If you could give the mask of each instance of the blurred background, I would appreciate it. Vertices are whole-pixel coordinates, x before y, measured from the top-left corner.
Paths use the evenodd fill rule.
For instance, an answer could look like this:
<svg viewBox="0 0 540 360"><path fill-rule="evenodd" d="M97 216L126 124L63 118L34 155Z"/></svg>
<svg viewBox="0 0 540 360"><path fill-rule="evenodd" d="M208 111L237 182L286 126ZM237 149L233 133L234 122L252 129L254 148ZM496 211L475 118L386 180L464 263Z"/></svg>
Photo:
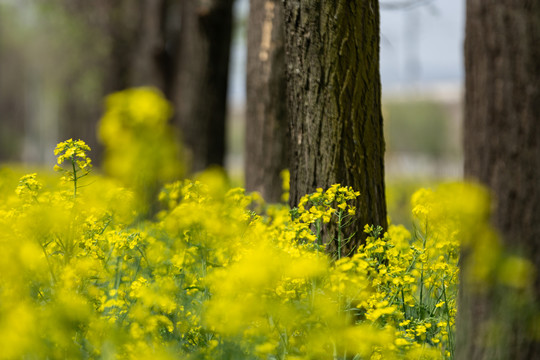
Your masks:
<svg viewBox="0 0 540 360"><path fill-rule="evenodd" d="M95 127L103 112L105 95L124 87L143 84L142 65L137 62L139 52L144 50L144 44L130 47L132 40L144 38L145 19L141 16L150 10L130 1L106 0L89 2L82 0L0 0L0 161L4 163L53 164L53 150L57 142L73 137L83 139L92 146L94 162L99 163L100 147L96 138ZM408 202L408 195L413 188L441 180L456 179L462 177L461 124L461 109L463 81L462 46L464 35L464 0L381 0L381 72L383 87L383 109L387 150L386 168L389 203ZM249 0L235 0L233 8L233 30L228 81L225 166L232 176L241 179L243 170L246 83L246 33ZM169 23L176 24L173 6L167 15ZM128 65L135 69L130 75L122 72Z"/></svg>
<svg viewBox="0 0 540 360"><path fill-rule="evenodd" d="M389 179L406 177L419 178L458 178L462 177L461 128L461 106L463 91L463 50L465 10L465 0L395 0L381 0L381 59L380 68L383 88L383 109L387 147L386 173ZM245 72L246 44L243 30L234 39L232 46L231 80L229 92L229 99L233 128L229 133L231 147L227 164L231 168L239 168L244 162L235 156L241 156L243 142L236 138L243 127L243 109L245 97ZM249 14L249 0L237 0L234 11L238 19L245 19Z"/></svg>

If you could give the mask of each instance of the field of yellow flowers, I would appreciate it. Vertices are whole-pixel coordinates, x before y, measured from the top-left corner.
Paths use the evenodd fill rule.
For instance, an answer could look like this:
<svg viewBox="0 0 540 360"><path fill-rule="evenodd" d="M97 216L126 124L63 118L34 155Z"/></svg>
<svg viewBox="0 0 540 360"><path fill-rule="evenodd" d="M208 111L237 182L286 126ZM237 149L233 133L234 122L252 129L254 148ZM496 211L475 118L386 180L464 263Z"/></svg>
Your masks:
<svg viewBox="0 0 540 360"><path fill-rule="evenodd" d="M21 174L8 168L0 169L0 359L336 359L444 359L453 357L458 273L459 243L471 236L470 229L485 226L486 194L470 186L455 184L442 186L436 191L420 190L411 198L416 229L411 233L402 225L391 225L387 232L368 223L364 230L370 237L352 256L326 253L320 238L321 230L331 222L345 228L355 210L350 201L362 195L340 184L305 195L296 209L266 203L256 194L246 194L242 188L231 188L222 174L212 170L193 180L181 180L180 147L174 143L167 122L171 107L152 89L135 89L109 96L99 135L106 146L105 175L93 175L89 148L82 140L61 142L55 149L57 176L44 173Z"/></svg>

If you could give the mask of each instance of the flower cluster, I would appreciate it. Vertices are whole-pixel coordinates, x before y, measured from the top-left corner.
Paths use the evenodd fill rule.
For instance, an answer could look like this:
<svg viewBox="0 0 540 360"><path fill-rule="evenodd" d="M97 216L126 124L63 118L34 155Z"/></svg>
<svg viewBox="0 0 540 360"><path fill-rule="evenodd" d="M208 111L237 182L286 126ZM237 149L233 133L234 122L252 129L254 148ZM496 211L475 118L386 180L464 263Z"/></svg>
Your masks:
<svg viewBox="0 0 540 360"><path fill-rule="evenodd" d="M416 226L412 232L399 225L386 229L366 224L367 239L349 256L334 257L323 251L322 226L336 226L339 243L356 209L351 204L360 194L347 187L335 185L304 196L296 210L283 205L268 205L256 194L246 194L242 188L230 188L221 171L209 171L195 180L180 180L164 186L158 197L164 207L154 218L140 217L137 188L127 189L110 179L93 175L87 186L76 188L77 197L66 196L62 187L44 186L46 175L0 176L0 262L0 358L65 358L174 359L179 357L209 359L350 359L440 359L453 358L459 246L488 228L480 195L472 190L458 192L458 186L443 186L437 191L421 190L412 197ZM75 182L89 167L84 142L68 140L57 147L60 164L70 160ZM519 282L527 281L525 266L518 258L509 258L504 269L517 268ZM472 270L479 275L486 274L484 264ZM518 286L507 273L501 280ZM150 107L142 113L152 116Z"/></svg>
<svg viewBox="0 0 540 360"><path fill-rule="evenodd" d="M37 197L39 193L43 186L37 179L37 173L34 173L25 175L20 178L19 183L15 191L17 195L21 198L27 199L29 201L37 201Z"/></svg>
<svg viewBox="0 0 540 360"><path fill-rule="evenodd" d="M58 144L54 150L54 153L57 157L57 163L53 170L63 173L62 182L73 182L74 186L74 196L76 196L77 190L77 181L83 177L88 175L92 167L91 158L86 155L91 149L84 141L80 140L75 141L70 139ZM69 163L67 169L62 168L60 165L64 164L67 160Z"/></svg>
<svg viewBox="0 0 540 360"><path fill-rule="evenodd" d="M301 198L298 207L298 211L300 215L300 221L307 223L314 223L321 218L324 224L330 222L332 215L337 213L338 209L347 212L344 214L354 215L355 211L355 207L348 204L347 201L356 199L360 194L359 192L355 192L349 187L343 187L338 184L335 184L325 191L321 188L318 188L315 193L307 195Z"/></svg>
<svg viewBox="0 0 540 360"><path fill-rule="evenodd" d="M65 141L58 144L54 150L54 154L58 156L57 161L57 165L55 166L55 170L60 171L59 165L63 164L65 160L69 160L73 166L77 166L80 170L87 171L87 173L92 166L91 163L91 159L87 156L87 152L91 150L89 146L85 144L85 142L81 140L75 141L71 139Z"/></svg>
<svg viewBox="0 0 540 360"><path fill-rule="evenodd" d="M316 189L316 192L303 196L300 200L297 208L293 209L293 217L298 223L302 230L303 238L309 241L314 242L322 249L336 248L334 256L339 259L346 255L343 250L346 245L351 241L354 234L345 237L343 230L349 226L357 209L351 204L361 193L355 192L351 187L335 184L325 191L321 188Z"/></svg>
<svg viewBox="0 0 540 360"><path fill-rule="evenodd" d="M114 201L125 189L103 191L100 187L114 187L108 180L95 177L89 186L80 188L78 198L64 197L61 190L43 191L35 173L22 178L17 188L19 199L5 204L26 204L2 220L1 269L6 276L0 291L1 331L7 358L37 355L47 357L106 357L108 353L123 359L149 356L166 359L180 353L215 358L316 358L334 354L341 359L353 352L367 358L378 356L392 357L417 348L436 349L428 322L411 321L410 327L403 323L415 317L410 310L400 318L397 304L390 291L404 294L408 306L413 304L413 281L407 280L404 261L414 262L401 251L390 252L389 237L396 233L394 243L406 249L405 231L398 228L382 239L372 240L354 256L334 262L310 241L318 238L308 225L351 209L346 202L359 195L350 189L338 186L308 195L295 216L284 206L268 206L265 213L253 213L253 204L261 201L256 194L247 195L240 188L224 189L224 180L212 173L213 181L206 182L185 180L165 186L159 198L167 205L154 221L138 222L131 226L129 203ZM26 190L38 201L27 202L21 196ZM69 154L69 147L65 146L58 154ZM35 323L45 324L38 333ZM417 273L408 268L411 277ZM409 336L409 328L417 333ZM75 200L78 207L69 206ZM418 258L420 250L411 256Z"/></svg>
<svg viewBox="0 0 540 360"><path fill-rule="evenodd" d="M150 210L151 205L161 186L182 176L184 171L181 146L175 140L176 133L167 122L172 115L172 106L157 89L143 87L126 90L109 95L106 100L106 111L99 123L99 137L105 148L105 157L103 165L106 174L120 181L122 185L132 190L139 204L139 210L144 213Z"/></svg>

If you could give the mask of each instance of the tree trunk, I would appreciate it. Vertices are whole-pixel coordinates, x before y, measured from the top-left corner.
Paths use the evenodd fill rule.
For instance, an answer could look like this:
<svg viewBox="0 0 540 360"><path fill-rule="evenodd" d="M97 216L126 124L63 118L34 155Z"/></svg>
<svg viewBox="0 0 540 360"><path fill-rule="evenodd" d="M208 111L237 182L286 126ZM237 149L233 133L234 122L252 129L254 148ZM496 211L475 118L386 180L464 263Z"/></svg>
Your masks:
<svg viewBox="0 0 540 360"><path fill-rule="evenodd" d="M110 93L120 91L132 86L132 67L137 41L137 29L141 26L142 18L143 3L139 2L133 3L131 7L125 0L119 0L112 2L103 2L104 11L106 18L102 20L104 29L104 36L109 37L109 52L108 67L105 72L105 92ZM84 10L85 5L79 10Z"/></svg>
<svg viewBox="0 0 540 360"><path fill-rule="evenodd" d="M281 201L282 189L280 175L281 171L288 168L288 120L286 116L286 82L284 50L284 32L282 0L251 0L248 30L247 84L247 97L245 174L246 190L251 191L258 191L266 201L275 203Z"/></svg>
<svg viewBox="0 0 540 360"><path fill-rule="evenodd" d="M540 267L540 49L540 2L533 0L469 0L467 4L467 17L465 51L466 75L466 97L464 134L465 156L465 175L486 185L493 192L495 205L492 220L508 250L522 255L529 259L538 271ZM488 293L475 291L468 279L467 254L469 249L462 249L462 276L458 317L457 359L527 359L540 358L540 345L538 333L532 334L531 329L538 326L531 314L525 311L522 305L513 309L500 305L507 303L507 295L500 297L490 296L491 292L500 295L504 292L493 288ZM536 276L533 286L533 300L527 304L537 306L540 299L540 276ZM497 339L493 340L493 327L487 324L497 324L503 331ZM525 301L524 294L513 294L518 301Z"/></svg>
<svg viewBox="0 0 540 360"><path fill-rule="evenodd" d="M25 105L26 96L24 87L28 76L27 66L24 61L24 57L20 54L18 50L8 46L3 42L5 34L8 29L4 27L4 24L0 24L0 134L0 163L5 162L14 162L21 161L21 154L23 149L24 139L24 125L27 114Z"/></svg>
<svg viewBox="0 0 540 360"><path fill-rule="evenodd" d="M313 191L318 187L326 188L335 183L350 186L361 193L356 205L357 209L353 230L356 234L351 244L353 248L365 237L362 231L364 224L387 226L384 180L384 144L380 97L381 90L379 68L379 5L377 0L350 1L346 0L326 1L316 0L285 0L285 12L288 77L288 106L290 114L291 146L291 178L290 205L295 206L303 195Z"/></svg>
<svg viewBox="0 0 540 360"><path fill-rule="evenodd" d="M167 83L173 79L167 75L171 75L169 55L166 50L166 43L165 32L167 24L165 19L168 0L147 0L142 3L142 14L144 14L140 20L140 25L137 30L136 37L135 55L131 60L133 64L131 71L131 86L153 86L160 89L165 93L165 89L171 88Z"/></svg>
<svg viewBox="0 0 540 360"><path fill-rule="evenodd" d="M63 67L69 70L61 81L63 89L69 89L61 93L60 116L60 135L58 141L69 138L82 139L91 147L93 162L99 166L103 149L97 140L96 123L101 115L103 98L108 94L134 86L155 86L163 89L165 78L157 59L163 47L163 40L160 36L161 22L160 9L167 0L141 0L136 2L129 0L95 0L90 2L83 0L57 0L51 3L58 7L57 11L63 16L74 18L84 36L82 45L78 44L74 51L82 56L77 64ZM100 84L91 90L80 88L81 79L87 78ZM84 54L84 46L98 50L89 54Z"/></svg>
<svg viewBox="0 0 540 360"><path fill-rule="evenodd" d="M96 44L96 48L103 46L107 49L101 56L85 57L85 62L77 72L67 78L66 88L74 89L82 74L91 67L105 69L99 74L100 90L99 99L89 98L89 94L67 98L63 107L62 138L83 138L91 147L94 160L98 164L102 147L98 146L95 132L96 122L100 115L102 98L110 93L137 86L152 86L158 88L170 99L174 80L174 61L177 46L180 20L179 2L175 0L141 0L136 2L129 0L95 0L91 4L83 0L58 0L58 4L69 14L94 31L92 39Z"/></svg>
<svg viewBox="0 0 540 360"><path fill-rule="evenodd" d="M129 0L101 0L91 6L83 1L65 1L73 12L82 16L88 11L87 21L95 23L109 41L109 58L105 59L104 92L109 93L135 86L154 86L160 89L175 106L175 122L184 135L182 139L191 155L192 171L199 171L212 164L223 165L225 146L225 129L226 101L232 18L232 0L142 0L134 2Z"/></svg>
<svg viewBox="0 0 540 360"><path fill-rule="evenodd" d="M176 109L176 121L183 135L183 139L186 150L191 153L190 165L193 172L200 171L213 164L224 166L226 101L232 22L232 6L233 0L183 0L181 31L179 47L178 68L176 86L173 103Z"/></svg>
<svg viewBox="0 0 540 360"><path fill-rule="evenodd" d="M140 86L152 86L161 90L170 99L175 77L175 64L179 39L180 25L180 3L176 0L142 0L135 3L129 0L120 0L120 2L112 3L106 3L110 8L109 30L112 40L113 62L117 67L117 71L110 75L119 77L116 81L119 85L116 90L122 90L129 87Z"/></svg>

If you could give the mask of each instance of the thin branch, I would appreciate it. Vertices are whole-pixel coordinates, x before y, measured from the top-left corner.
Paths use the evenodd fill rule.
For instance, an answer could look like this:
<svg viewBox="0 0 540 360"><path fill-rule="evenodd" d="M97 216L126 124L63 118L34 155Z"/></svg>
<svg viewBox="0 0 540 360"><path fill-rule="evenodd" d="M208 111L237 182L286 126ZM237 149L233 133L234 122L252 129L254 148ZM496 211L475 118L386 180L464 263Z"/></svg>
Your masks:
<svg viewBox="0 0 540 360"><path fill-rule="evenodd" d="M405 0L403 1L397 1L381 2L380 5L381 9L388 10L411 10L418 7L426 5L428 5L434 1L436 0Z"/></svg>

